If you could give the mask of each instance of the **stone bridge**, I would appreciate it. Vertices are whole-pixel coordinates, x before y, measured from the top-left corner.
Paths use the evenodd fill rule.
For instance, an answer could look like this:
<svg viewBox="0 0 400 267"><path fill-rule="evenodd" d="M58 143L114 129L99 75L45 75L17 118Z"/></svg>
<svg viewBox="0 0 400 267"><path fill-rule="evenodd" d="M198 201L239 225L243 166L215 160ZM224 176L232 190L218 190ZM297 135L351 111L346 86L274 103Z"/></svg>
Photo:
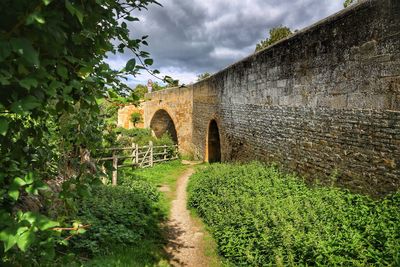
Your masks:
<svg viewBox="0 0 400 267"><path fill-rule="evenodd" d="M152 128L158 137L168 131L178 143L182 152L207 161L238 161L259 160L276 163L284 168L321 181L328 181L334 173L339 185L378 196L394 191L400 184L400 0L368 0L342 11L315 24L264 50L250 56L215 74L209 78L187 87L170 89L146 95L149 100L144 105L146 126Z"/></svg>

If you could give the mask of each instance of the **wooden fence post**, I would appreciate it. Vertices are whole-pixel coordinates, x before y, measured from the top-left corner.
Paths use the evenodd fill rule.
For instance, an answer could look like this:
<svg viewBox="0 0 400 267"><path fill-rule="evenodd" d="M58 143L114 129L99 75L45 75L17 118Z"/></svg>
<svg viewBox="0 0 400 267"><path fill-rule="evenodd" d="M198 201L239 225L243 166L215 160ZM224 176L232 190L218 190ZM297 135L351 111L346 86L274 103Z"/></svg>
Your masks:
<svg viewBox="0 0 400 267"><path fill-rule="evenodd" d="M118 158L115 151L113 153L113 164L112 181L112 185L115 186L117 185L117 181L118 165Z"/></svg>
<svg viewBox="0 0 400 267"><path fill-rule="evenodd" d="M136 155L135 157L136 153L135 151L136 147L135 143L132 143L132 151L131 155L132 159L132 164L135 164Z"/></svg>
<svg viewBox="0 0 400 267"><path fill-rule="evenodd" d="M164 152L163 150L164 156L164 160L167 160L167 145L164 145Z"/></svg>
<svg viewBox="0 0 400 267"><path fill-rule="evenodd" d="M136 157L136 164L139 164L139 145L137 144L135 144L136 148L135 150L136 152L135 159Z"/></svg>
<svg viewBox="0 0 400 267"><path fill-rule="evenodd" d="M153 164L153 142L151 141L149 141L150 158L150 165L152 168Z"/></svg>

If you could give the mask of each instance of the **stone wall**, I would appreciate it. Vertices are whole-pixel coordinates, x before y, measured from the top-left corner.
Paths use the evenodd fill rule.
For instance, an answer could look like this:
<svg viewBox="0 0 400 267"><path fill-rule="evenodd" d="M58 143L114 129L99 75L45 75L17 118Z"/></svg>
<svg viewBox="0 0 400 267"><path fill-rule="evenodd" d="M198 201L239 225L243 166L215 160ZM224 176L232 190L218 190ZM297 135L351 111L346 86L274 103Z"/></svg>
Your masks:
<svg viewBox="0 0 400 267"><path fill-rule="evenodd" d="M185 154L192 154L193 149L192 136L193 98L193 92L192 88L173 88L146 94L147 101L144 104L144 123L146 128L150 128L154 115L161 110L165 110L172 120L176 130L180 153Z"/></svg>
<svg viewBox="0 0 400 267"><path fill-rule="evenodd" d="M337 173L338 184L377 196L392 191L400 186L400 0L368 0L356 5L307 28L284 40L231 66L193 86L193 143L199 157L206 157L208 128L210 120L215 119L219 126L223 160L246 160L257 159L269 162L275 162L287 169L295 171L303 175L324 181L333 173Z"/></svg>
<svg viewBox="0 0 400 267"><path fill-rule="evenodd" d="M142 122L136 124L137 129L138 128L144 128L144 111L142 105L138 107L133 105L129 105L119 109L118 112L118 117L117 126L120 127L127 129L131 129L135 127L134 126L131 120L131 115L136 112L140 113L142 116Z"/></svg>

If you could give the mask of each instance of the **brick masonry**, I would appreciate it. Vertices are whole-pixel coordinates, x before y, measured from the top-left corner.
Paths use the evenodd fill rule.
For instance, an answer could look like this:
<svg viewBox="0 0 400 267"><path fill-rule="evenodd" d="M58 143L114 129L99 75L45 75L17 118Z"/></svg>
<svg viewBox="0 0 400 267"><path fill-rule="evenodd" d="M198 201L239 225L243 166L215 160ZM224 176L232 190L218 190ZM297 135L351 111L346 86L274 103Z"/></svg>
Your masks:
<svg viewBox="0 0 400 267"><path fill-rule="evenodd" d="M219 127L223 161L246 161L255 159L277 163L284 168L298 173L310 179L330 183L332 172L337 174L337 183L350 189L378 196L395 190L400 184L400 0L367 0L355 5L321 21L270 47L238 62L205 80L197 83L187 89L192 91L191 141L193 153L207 161L207 134L210 121L215 118ZM172 89L168 94L175 94L175 105L179 105L178 91ZM180 109L174 108L174 113Z"/></svg>

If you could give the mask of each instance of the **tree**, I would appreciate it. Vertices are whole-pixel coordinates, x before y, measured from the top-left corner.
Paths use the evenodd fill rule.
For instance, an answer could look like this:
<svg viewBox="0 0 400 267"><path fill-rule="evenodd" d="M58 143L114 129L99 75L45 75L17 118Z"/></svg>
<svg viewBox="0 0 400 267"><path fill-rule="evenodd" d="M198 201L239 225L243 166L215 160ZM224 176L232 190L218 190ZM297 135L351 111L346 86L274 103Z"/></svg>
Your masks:
<svg viewBox="0 0 400 267"><path fill-rule="evenodd" d="M180 86L179 85L179 80L175 80L168 82L167 86L165 87L167 88L171 88Z"/></svg>
<svg viewBox="0 0 400 267"><path fill-rule="evenodd" d="M148 93L148 90L147 86L140 84L138 84L133 91L132 94L136 95L140 99L144 99L145 94ZM152 85L153 91L159 91L167 88L167 86L160 86L158 82L154 82Z"/></svg>
<svg viewBox="0 0 400 267"><path fill-rule="evenodd" d="M289 27L280 26L278 27L272 28L269 32L270 37L262 41L256 45L256 49L255 50L256 52L261 50L279 41L280 40L285 38L292 34L292 33Z"/></svg>
<svg viewBox="0 0 400 267"><path fill-rule="evenodd" d="M148 90L147 86L140 84L138 84L135 88L133 92L132 93L136 95L141 99L144 99L145 94L149 91Z"/></svg>
<svg viewBox="0 0 400 267"><path fill-rule="evenodd" d="M199 81L207 78L211 76L211 74L207 72L200 74L197 76L197 81Z"/></svg>
<svg viewBox="0 0 400 267"><path fill-rule="evenodd" d="M167 86L165 86L159 85L159 84L158 82L154 82L152 86L153 87L153 91L158 91L163 90L167 88Z"/></svg>
<svg viewBox="0 0 400 267"><path fill-rule="evenodd" d="M132 113L130 119L131 117L131 121L133 124L135 128L137 126L135 125L142 122L142 117L141 113L137 112L133 112L135 113Z"/></svg>
<svg viewBox="0 0 400 267"><path fill-rule="evenodd" d="M147 36L131 39L128 24L139 20L132 16L132 11L146 10L149 4L159 4L154 0L126 0L122 1L108 0L85 1L79 0L1 0L0 5L1 12L0 27L0 211L0 261L8 261L7 265L31 265L35 255L50 262L55 253L55 244L64 244L65 234L53 230L55 226L70 226L71 221L65 221L66 215L71 216L76 210L78 197L89 194L91 185L99 181L99 176L85 160L84 152L89 150L94 153L102 144L105 125L100 113L99 99L105 99L110 102L120 101L120 96L125 96L130 89L123 81L130 75L136 75L142 70L147 70L154 63L148 52L141 50L147 43ZM105 61L108 53L122 53L126 50L132 51L133 56L122 70L113 70ZM39 209L34 212L24 208L24 199L40 194L45 203L58 203L53 206ZM62 177L64 182L60 193L52 192L47 185L54 177ZM164 81L171 81L171 77L165 77ZM149 70L153 75L160 72Z"/></svg>

